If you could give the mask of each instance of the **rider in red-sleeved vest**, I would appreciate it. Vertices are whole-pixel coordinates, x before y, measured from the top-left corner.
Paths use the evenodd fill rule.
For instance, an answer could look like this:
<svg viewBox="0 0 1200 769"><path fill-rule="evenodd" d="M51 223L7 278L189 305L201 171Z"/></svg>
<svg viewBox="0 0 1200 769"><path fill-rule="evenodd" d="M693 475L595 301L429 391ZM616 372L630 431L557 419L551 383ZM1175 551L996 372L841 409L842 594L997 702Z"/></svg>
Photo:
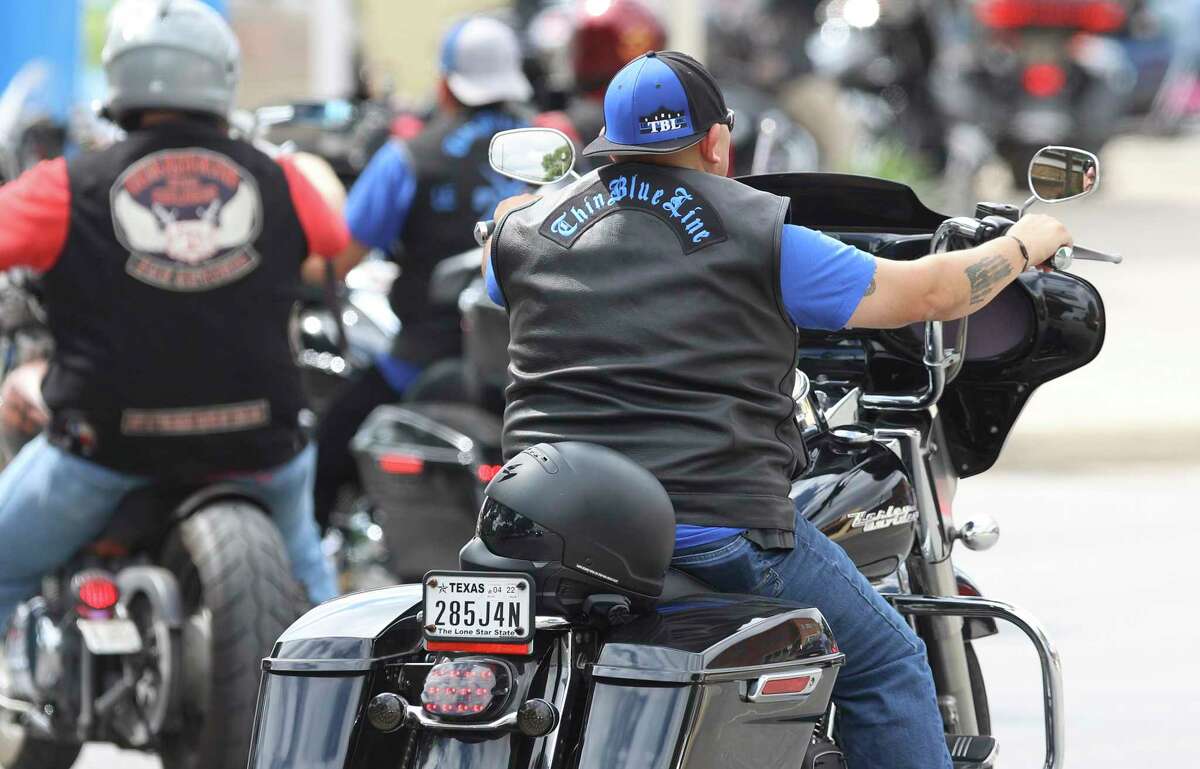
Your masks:
<svg viewBox="0 0 1200 769"><path fill-rule="evenodd" d="M24 447L0 476L0 625L14 604L33 592L40 578L102 530L122 495L154 480L202 481L219 475L257 485L284 537L297 575L315 601L334 595L332 576L320 552L311 499L314 451L307 447L296 418L304 402L286 330L303 260L311 253L333 256L346 246L344 224L287 156L274 160L245 142L230 138L226 121L238 75L238 44L223 18L196 0L175 0L152 19L115 18L105 55L110 115L128 131L128 138L105 150L39 165L0 191L0 269L27 267L42 275L43 297L55 346L41 390L51 418L44 434Z"/></svg>

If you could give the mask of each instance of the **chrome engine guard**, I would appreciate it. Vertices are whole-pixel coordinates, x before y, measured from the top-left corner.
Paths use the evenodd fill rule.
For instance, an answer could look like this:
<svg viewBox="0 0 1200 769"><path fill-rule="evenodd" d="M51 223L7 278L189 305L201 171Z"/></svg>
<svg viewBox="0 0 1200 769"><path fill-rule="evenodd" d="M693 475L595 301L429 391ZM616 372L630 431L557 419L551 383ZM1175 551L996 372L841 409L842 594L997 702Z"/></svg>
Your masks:
<svg viewBox="0 0 1200 769"><path fill-rule="evenodd" d="M1044 769L1060 769L1064 766L1065 732L1061 662L1057 651L1040 624L1027 612L1002 602L976 597L960 597L886 594L882 595L901 613L913 616L952 616L1000 619L1015 625L1029 638L1037 650L1041 664L1046 746Z"/></svg>

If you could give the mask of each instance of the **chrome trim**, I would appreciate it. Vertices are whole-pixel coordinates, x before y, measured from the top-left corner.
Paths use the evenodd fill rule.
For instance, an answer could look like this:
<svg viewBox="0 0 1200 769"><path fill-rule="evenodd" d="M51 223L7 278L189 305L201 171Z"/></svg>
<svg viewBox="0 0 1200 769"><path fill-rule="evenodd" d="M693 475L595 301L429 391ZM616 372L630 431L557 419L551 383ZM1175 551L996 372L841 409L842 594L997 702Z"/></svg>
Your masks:
<svg viewBox="0 0 1200 769"><path fill-rule="evenodd" d="M922 558L928 562L937 563L949 557L950 553L936 500L933 493L933 483L926 463L921 431L911 428L879 428L874 431L875 441L895 445L900 459L911 475L912 484L917 497L918 518L917 523L918 544Z"/></svg>
<svg viewBox="0 0 1200 769"><path fill-rule="evenodd" d="M49 735L53 734L52 724L49 717L36 705L0 694L0 711L7 711L24 718L29 725L44 734Z"/></svg>
<svg viewBox="0 0 1200 769"><path fill-rule="evenodd" d="M964 546L973 551L981 551L988 550L996 544L1000 537L1000 528L996 520L989 515L983 514L978 514L965 520L962 524L952 531L952 539L956 539L962 542Z"/></svg>
<svg viewBox="0 0 1200 769"><path fill-rule="evenodd" d="M420 727L437 730L448 731L517 731L517 710L488 722L449 722L438 720L424 712L421 707L409 704L406 710L406 720L417 723Z"/></svg>
<svg viewBox="0 0 1200 769"><path fill-rule="evenodd" d="M1059 769L1064 765L1065 745L1065 722L1061 660L1055 647L1038 621L1029 613L1006 603L976 597L956 597L887 595L886 599L901 613L916 616L937 616L980 617L1000 619L1013 624L1027 636L1037 649L1041 665L1046 746L1044 769Z"/></svg>
<svg viewBox="0 0 1200 769"><path fill-rule="evenodd" d="M0 710L4 710L21 715L30 715L40 712L36 705L24 701L11 698L0 693Z"/></svg>
<svg viewBox="0 0 1200 769"><path fill-rule="evenodd" d="M863 396L862 388L856 387L848 392L831 407L824 412L824 418L828 428L833 428L857 423L860 421L859 410L860 401Z"/></svg>
<svg viewBox="0 0 1200 769"><path fill-rule="evenodd" d="M861 397L861 407L874 410L921 411L936 405L944 392L947 380L957 374L963 360L967 325L967 318L960 319L955 347L947 350L943 341L943 323L939 321L929 321L925 323L923 362L927 375L927 385L925 389L914 394L900 395L888 395L866 394ZM931 241L931 252L936 253L947 251L953 238L975 240L983 224L973 217L956 217L944 221L935 232Z"/></svg>
<svg viewBox="0 0 1200 769"><path fill-rule="evenodd" d="M747 697L750 702L767 702L785 700L798 700L807 698L817 687L822 677L822 670L818 668L812 668L761 676L752 683ZM797 678L803 676L809 676L809 682L802 691L776 694L762 694L763 688L772 681Z"/></svg>
<svg viewBox="0 0 1200 769"><path fill-rule="evenodd" d="M570 627L572 623L568 620L559 616L545 615L537 615L535 621L535 628L540 630L543 629L557 629Z"/></svg>
<svg viewBox="0 0 1200 769"><path fill-rule="evenodd" d="M914 394L904 395L890 395L864 394L859 402L864 409L878 410L921 411L935 405L943 394L947 378L946 369L958 362L960 356L956 351L946 352L943 343L943 324L939 321L930 321L925 324L923 362L927 375L927 385L925 389Z"/></svg>

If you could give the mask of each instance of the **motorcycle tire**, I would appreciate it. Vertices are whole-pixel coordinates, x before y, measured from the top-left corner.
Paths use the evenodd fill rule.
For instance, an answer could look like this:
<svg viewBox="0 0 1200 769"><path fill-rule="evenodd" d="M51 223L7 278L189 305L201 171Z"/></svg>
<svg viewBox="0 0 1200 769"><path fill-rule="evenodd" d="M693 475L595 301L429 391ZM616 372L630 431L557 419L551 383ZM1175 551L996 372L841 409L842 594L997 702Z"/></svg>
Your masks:
<svg viewBox="0 0 1200 769"><path fill-rule="evenodd" d="M182 638L183 711L179 729L161 736L160 755L164 769L245 769L256 709L262 657L268 656L281 633L309 607L302 590L292 575L286 550L278 530L261 508L247 501L222 499L194 513L172 531L163 548L161 562L178 579L185 617Z"/></svg>
<svg viewBox="0 0 1200 769"><path fill-rule="evenodd" d="M9 715L0 713L0 769L69 769L75 763L82 748L81 744L51 741L30 734L27 729L12 721Z"/></svg>
<svg viewBox="0 0 1200 769"><path fill-rule="evenodd" d="M992 736L989 703L984 679L978 657L972 643L966 643L965 647L969 679L973 696L978 734L986 736Z"/></svg>

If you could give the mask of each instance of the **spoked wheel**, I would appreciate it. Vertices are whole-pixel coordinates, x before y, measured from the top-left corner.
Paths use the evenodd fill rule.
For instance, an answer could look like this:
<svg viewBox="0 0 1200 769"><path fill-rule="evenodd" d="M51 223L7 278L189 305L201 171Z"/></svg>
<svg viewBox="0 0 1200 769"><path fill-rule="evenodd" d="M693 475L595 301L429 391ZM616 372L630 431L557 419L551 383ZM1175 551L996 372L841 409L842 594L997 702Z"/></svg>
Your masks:
<svg viewBox="0 0 1200 769"><path fill-rule="evenodd" d="M308 607L301 589L292 576L284 546L276 527L260 509L246 501L223 500L194 514L173 531L163 550L162 563L178 579L185 615L180 644L181 718L177 727L161 735L160 753L164 769L245 769L255 712L262 658L269 654L278 636Z"/></svg>
<svg viewBox="0 0 1200 769"><path fill-rule="evenodd" d="M180 698L180 658L181 652L180 633L171 629L164 620L161 609L148 594L138 593L127 604L128 617L137 626L143 647L140 653L122 658L121 675L129 693L113 710L112 725L130 747L146 748L171 725L167 720L179 709L173 706L172 698Z"/></svg>

